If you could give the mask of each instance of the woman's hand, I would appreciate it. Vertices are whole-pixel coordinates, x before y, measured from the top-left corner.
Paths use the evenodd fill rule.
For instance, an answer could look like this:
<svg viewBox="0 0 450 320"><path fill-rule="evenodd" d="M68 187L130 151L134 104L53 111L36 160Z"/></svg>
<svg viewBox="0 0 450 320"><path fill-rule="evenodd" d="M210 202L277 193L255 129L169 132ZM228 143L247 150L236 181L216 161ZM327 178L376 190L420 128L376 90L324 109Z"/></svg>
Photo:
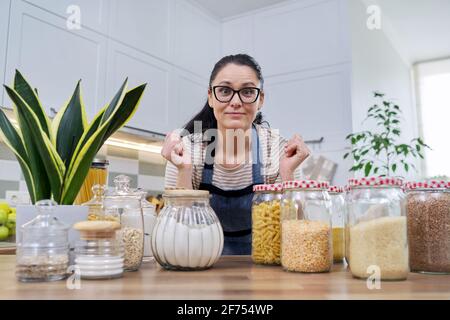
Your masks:
<svg viewBox="0 0 450 320"><path fill-rule="evenodd" d="M294 172L299 165L310 155L310 150L304 142L301 136L295 134L285 145L283 154L280 161L280 174L283 182L284 181L294 180Z"/></svg>
<svg viewBox="0 0 450 320"><path fill-rule="evenodd" d="M182 140L179 134L175 132L170 132L166 137L161 151L161 155L167 160L177 167L179 171L192 170L191 156L184 145Z"/></svg>

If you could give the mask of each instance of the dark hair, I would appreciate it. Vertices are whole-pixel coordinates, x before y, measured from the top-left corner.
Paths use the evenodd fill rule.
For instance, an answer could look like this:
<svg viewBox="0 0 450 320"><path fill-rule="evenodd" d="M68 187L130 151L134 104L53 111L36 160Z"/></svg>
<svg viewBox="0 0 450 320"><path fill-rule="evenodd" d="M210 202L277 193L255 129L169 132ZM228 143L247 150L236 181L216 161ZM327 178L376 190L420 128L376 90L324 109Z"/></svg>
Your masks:
<svg viewBox="0 0 450 320"><path fill-rule="evenodd" d="M242 66L248 66L254 70L261 84L261 89L263 89L264 80L262 75L261 68L254 58L246 54L238 54L234 55L229 55L222 58L216 63L211 73L209 81L209 87L217 75L226 65L230 64L234 64ZM217 122L212 109L209 105L207 100L205 104L199 113L195 115L192 119L188 121L184 127L189 133L194 133L194 121L202 121L202 131L204 132L209 129L213 128L217 128ZM255 118L253 123L258 124L267 123L263 119L261 112L258 112Z"/></svg>

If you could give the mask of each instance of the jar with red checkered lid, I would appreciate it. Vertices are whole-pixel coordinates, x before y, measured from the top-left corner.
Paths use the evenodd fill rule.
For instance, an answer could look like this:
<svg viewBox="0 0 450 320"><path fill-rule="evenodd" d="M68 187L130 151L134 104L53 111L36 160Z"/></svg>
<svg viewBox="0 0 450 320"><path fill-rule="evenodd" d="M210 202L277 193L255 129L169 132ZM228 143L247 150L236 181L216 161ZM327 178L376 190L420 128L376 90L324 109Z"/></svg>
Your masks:
<svg viewBox="0 0 450 320"><path fill-rule="evenodd" d="M325 272L330 272L333 260L332 245L331 222L331 201L328 192L329 183L325 182L309 180L303 180L301 181L288 181L283 183L283 196L281 208L282 215L281 220L282 239L281 244L281 263L285 271L291 271L308 273Z"/></svg>
<svg viewBox="0 0 450 320"><path fill-rule="evenodd" d="M446 181L431 180L422 182L408 182L405 186L407 197L407 214L410 268L414 272L441 274L450 274L450 183Z"/></svg>
<svg viewBox="0 0 450 320"><path fill-rule="evenodd" d="M350 189L347 205L348 215L348 243L349 266L354 277L365 279L374 274L378 274L381 280L403 280L407 278L409 271L406 208L405 195L403 191L403 182L400 178L382 177L368 177L359 179L350 179L348 184Z"/></svg>
<svg viewBox="0 0 450 320"><path fill-rule="evenodd" d="M344 258L345 244L345 207L344 192L344 188L339 186L331 186L327 189L330 196L331 202L332 231L333 247L333 259L335 263L342 263Z"/></svg>
<svg viewBox="0 0 450 320"><path fill-rule="evenodd" d="M257 264L280 265L281 240L280 219L280 203L282 196L282 192L283 188L280 182L275 184L263 184L253 186L254 194L252 206L252 261Z"/></svg>

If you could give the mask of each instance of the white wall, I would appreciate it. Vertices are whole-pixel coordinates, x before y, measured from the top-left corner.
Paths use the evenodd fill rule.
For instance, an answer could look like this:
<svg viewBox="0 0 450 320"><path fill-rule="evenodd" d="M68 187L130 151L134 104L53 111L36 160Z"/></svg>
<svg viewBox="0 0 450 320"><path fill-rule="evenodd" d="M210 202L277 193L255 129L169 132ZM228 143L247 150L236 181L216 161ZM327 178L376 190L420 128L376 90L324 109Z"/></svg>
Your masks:
<svg viewBox="0 0 450 320"><path fill-rule="evenodd" d="M351 60L348 25L347 5L345 0L306 0L302 1L288 1L284 3L227 20L223 26L223 54L243 52L253 55L261 65L265 81L266 101L262 111L273 128L280 129L282 135L288 138L298 132L307 140L325 138L321 145L311 145L313 153L323 155L338 164L337 172L333 182L337 184L346 184L350 162L342 159L346 146L345 137L352 129L350 80Z"/></svg>
<svg viewBox="0 0 450 320"><path fill-rule="evenodd" d="M417 114L415 104L413 100L413 91L411 73L411 68L395 48L390 40L383 31L383 21L387 22L382 15L381 30L369 30L366 26L367 15L366 7L360 0L356 1L349 1L352 45L352 123L354 132L375 128L368 122L362 123L366 116L367 110L375 102L372 92L377 91L385 93L387 98L396 102L401 108L403 112L402 129L402 140L407 142L411 139L418 136ZM410 172L406 177L413 178L421 173ZM420 164L415 166L420 170ZM397 174L404 172L400 170Z"/></svg>
<svg viewBox="0 0 450 320"><path fill-rule="evenodd" d="M187 117L201 108L206 98L207 82L210 69L221 53L221 24L218 20L188 0L134 0L132 4L127 0L13 0L9 16L9 1L2 0L0 6L0 71L2 82L12 83L15 68L19 69L39 91L41 99L50 115L50 107L58 111L74 90L77 80L81 78L85 104L90 118L111 99L125 78L129 77L129 87L145 82L149 84L136 114L128 126L164 133L180 126L186 121ZM69 5L79 5L82 27L79 31L67 29L66 22L70 14L66 12ZM4 97L3 105L10 106L9 98Z"/></svg>

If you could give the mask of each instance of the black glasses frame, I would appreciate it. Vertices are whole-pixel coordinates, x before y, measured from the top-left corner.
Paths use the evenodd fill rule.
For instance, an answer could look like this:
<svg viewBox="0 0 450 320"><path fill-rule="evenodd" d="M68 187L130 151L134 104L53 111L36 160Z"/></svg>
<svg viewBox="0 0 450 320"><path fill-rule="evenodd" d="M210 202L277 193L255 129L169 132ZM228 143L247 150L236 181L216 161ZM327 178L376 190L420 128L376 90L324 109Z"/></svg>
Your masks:
<svg viewBox="0 0 450 320"><path fill-rule="evenodd" d="M260 88L254 87L248 87L242 88L238 90L234 90L234 89L228 86L213 86L211 88L215 97L217 101L224 103L230 102L233 98L236 93L237 93L242 103L250 104L256 102L260 94L261 90ZM252 102L244 102L241 96L241 91L248 89L253 89L257 90L257 94L255 98ZM225 101L221 100L217 97L216 90L218 88L225 88L229 89L234 92L233 93L230 98L229 100Z"/></svg>

